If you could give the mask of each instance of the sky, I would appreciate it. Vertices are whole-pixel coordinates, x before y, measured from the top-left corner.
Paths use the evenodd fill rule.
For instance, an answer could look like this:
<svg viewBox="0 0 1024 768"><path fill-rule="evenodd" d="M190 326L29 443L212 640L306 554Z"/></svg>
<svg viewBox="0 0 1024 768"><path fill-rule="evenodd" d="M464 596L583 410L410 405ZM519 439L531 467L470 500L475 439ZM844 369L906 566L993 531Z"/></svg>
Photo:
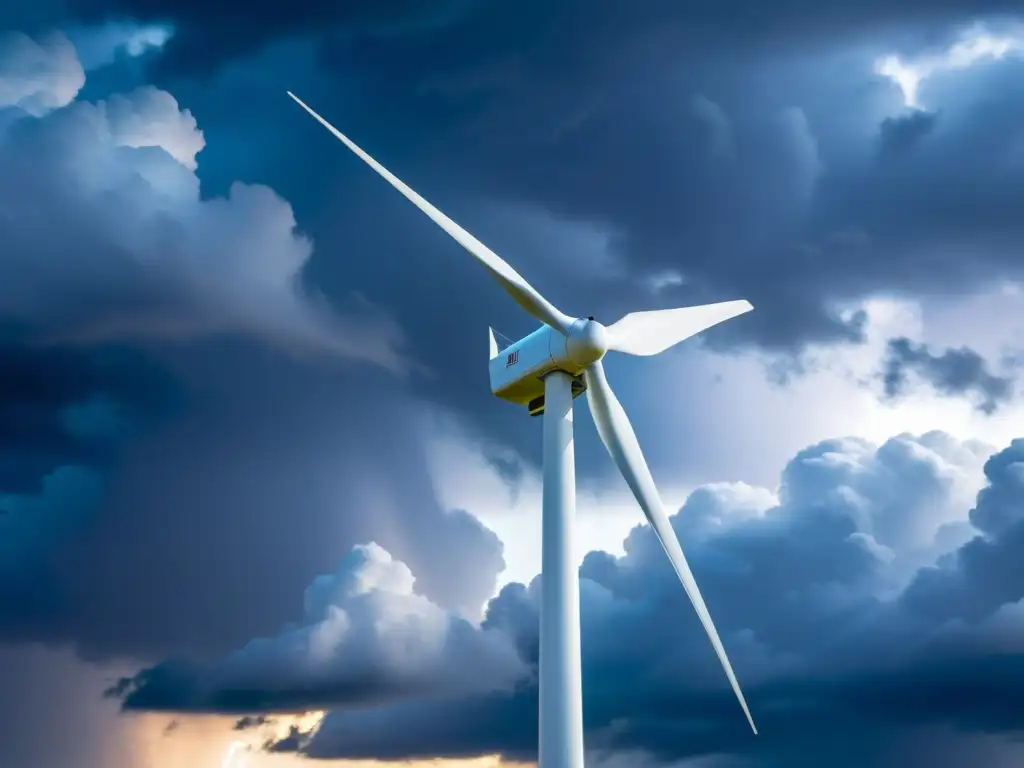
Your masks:
<svg viewBox="0 0 1024 768"><path fill-rule="evenodd" d="M541 422L489 392L486 327L515 340L536 326L471 257L288 98L289 89L509 262L562 311L611 323L628 312L747 298L756 309L656 357L608 356L606 372L634 427L759 728L753 737L654 533L603 449L583 398L576 401L577 513L587 765L599 768L966 767L1021 765L1024 666L1024 472L1024 89L1024 14L1006 0L583 3L576 0L372 0L280 4L151 0L0 0L0 765L9 768L294 768L299 766L493 768L536 761Z"/></svg>

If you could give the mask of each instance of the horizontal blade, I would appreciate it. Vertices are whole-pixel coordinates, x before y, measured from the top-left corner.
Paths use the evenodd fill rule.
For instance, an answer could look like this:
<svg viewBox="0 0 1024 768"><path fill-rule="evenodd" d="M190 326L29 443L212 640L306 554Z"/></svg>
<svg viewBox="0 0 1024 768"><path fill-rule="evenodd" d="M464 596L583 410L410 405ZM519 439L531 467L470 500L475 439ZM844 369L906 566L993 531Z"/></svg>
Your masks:
<svg viewBox="0 0 1024 768"><path fill-rule="evenodd" d="M756 735L757 730L739 684L683 552L664 509L653 479L628 418L607 381L600 360L585 371L587 399L598 433L633 493L666 552L703 626L752 729Z"/></svg>
<svg viewBox="0 0 1024 768"><path fill-rule="evenodd" d="M753 306L745 299L690 307L629 313L608 328L609 349L637 356L648 356L657 354L715 325L752 310Z"/></svg>
<svg viewBox="0 0 1024 768"><path fill-rule="evenodd" d="M502 259L395 176L303 102L289 91L288 95L333 134L337 138L443 229L490 271L493 276L505 289L519 305L535 318L566 335L575 319L562 313L544 298L520 275Z"/></svg>

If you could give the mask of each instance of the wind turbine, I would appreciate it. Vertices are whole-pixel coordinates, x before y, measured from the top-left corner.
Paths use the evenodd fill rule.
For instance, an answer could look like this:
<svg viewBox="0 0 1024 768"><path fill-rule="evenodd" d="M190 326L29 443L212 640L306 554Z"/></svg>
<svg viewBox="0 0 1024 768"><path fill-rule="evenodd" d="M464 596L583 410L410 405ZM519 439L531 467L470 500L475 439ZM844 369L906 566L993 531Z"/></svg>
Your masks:
<svg viewBox="0 0 1024 768"><path fill-rule="evenodd" d="M573 438L573 399L585 391L598 433L665 550L705 630L752 730L758 732L726 653L664 508L630 422L606 379L601 360L609 350L639 356L653 356L710 327L752 310L752 305L744 300L673 309L630 313L608 327L591 318L574 318L558 310L502 259L422 197L289 91L289 96L476 258L526 312L543 324L539 329L501 350L491 329L489 375L494 395L528 408L531 415L543 414L542 575L539 701L540 723L539 768L583 768L582 694L578 576L574 561L575 472Z"/></svg>

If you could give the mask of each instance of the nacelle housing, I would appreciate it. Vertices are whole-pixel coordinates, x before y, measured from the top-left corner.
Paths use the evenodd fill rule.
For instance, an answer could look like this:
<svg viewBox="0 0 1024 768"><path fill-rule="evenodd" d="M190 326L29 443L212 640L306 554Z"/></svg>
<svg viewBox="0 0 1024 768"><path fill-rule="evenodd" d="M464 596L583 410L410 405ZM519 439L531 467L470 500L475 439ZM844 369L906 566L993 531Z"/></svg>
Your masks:
<svg viewBox="0 0 1024 768"><path fill-rule="evenodd" d="M573 377L572 392L574 398L586 390L582 375L584 368L572 361L568 354L566 337L545 325L503 349L499 349L492 329L490 333L489 377L493 394L500 398L527 407L531 415L540 415L544 408L544 376L559 369Z"/></svg>

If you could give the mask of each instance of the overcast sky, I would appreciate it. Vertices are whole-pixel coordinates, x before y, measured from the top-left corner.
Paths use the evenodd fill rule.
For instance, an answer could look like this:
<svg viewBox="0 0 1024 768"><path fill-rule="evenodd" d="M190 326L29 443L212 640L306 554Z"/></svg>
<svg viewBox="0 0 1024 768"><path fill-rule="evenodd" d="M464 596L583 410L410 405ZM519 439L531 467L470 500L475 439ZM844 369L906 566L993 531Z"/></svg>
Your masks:
<svg viewBox="0 0 1024 768"><path fill-rule="evenodd" d="M612 322L630 311L748 298L755 310L655 358L608 357L607 374L631 419L760 728L752 737L677 580L599 441L583 397L575 408L587 765L704 768L1019 765L1024 666L1024 402L1019 395L1024 336L1024 14L1006 0L859 0L612 3L365 0L298 4L139 0L0 0L0 680L0 764L7 768L350 765L442 759L446 767L479 768L535 760L541 422L489 393L486 327L518 339L536 326L463 250L285 96L291 90L502 256L566 313Z"/></svg>

